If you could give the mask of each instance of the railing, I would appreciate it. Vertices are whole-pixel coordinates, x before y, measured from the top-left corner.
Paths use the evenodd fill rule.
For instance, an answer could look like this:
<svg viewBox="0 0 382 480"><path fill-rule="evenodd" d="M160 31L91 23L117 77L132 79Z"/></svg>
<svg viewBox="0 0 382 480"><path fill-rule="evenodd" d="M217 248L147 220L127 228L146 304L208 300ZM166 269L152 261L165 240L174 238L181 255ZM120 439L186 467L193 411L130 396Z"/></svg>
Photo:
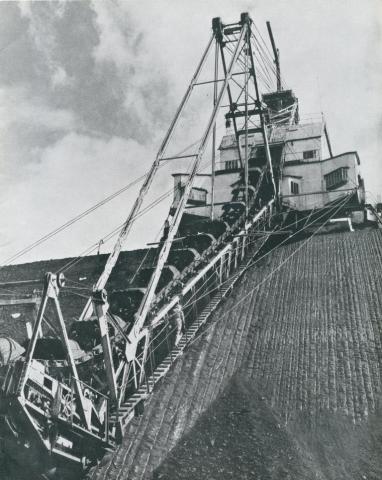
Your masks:
<svg viewBox="0 0 382 480"><path fill-rule="evenodd" d="M289 207L293 209L304 211L305 210L311 210L317 208L321 208L325 205L337 200L342 197L356 192L358 188L349 188L347 189L340 189L336 190L306 193L287 195L282 195L282 204Z"/></svg>
<svg viewBox="0 0 382 480"><path fill-rule="evenodd" d="M8 394L13 395L17 393L19 384L19 380L22 375L24 368L24 362L17 360L10 362L4 366L0 368L0 374L1 390L4 394Z"/></svg>
<svg viewBox="0 0 382 480"><path fill-rule="evenodd" d="M67 423L83 432L86 431L91 435L107 443L114 440L114 433L109 421L110 411L110 402L109 398L86 383L79 380L84 397L84 412L89 418L90 429L86 429L86 424L79 413L80 409L79 399L75 391L74 377L65 382L59 382L45 372L44 365L36 360L29 370L33 373L27 380L23 392L18 392L22 394L26 407L40 413ZM15 362L14 364L10 364L7 373L4 393L10 395L17 393L17 386L19 382L19 366L25 362Z"/></svg>
<svg viewBox="0 0 382 480"><path fill-rule="evenodd" d="M7 393L9 385L10 377L11 374L13 370L13 365L12 363L8 363L8 364L1 367L0 368L0 391L4 393Z"/></svg>
<svg viewBox="0 0 382 480"><path fill-rule="evenodd" d="M185 279L198 268L207 262L210 263L212 255L217 251L222 248L222 246L233 233L237 233L238 231L245 222L246 216L245 212L239 216L235 222L230 227L227 223L227 230L221 235L188 266L181 272L180 276L167 284L156 296L151 307L158 308L162 307L164 299L174 295L174 290L179 289L179 287ZM252 223L256 223L259 218L261 218L264 213L273 203L272 199L263 209L259 211L252 221ZM251 200L250 211L256 201L256 194ZM218 254L217 258L226 252L223 246L223 250Z"/></svg>
<svg viewBox="0 0 382 480"><path fill-rule="evenodd" d="M199 314L210 301L211 296L216 293L241 264L250 247L247 234L267 219L271 213L273 199L249 221L242 215L201 255L198 264L200 270L182 287L180 292L164 305L152 320L151 325L153 333L149 347L149 353L143 365L143 352L134 361L141 363L144 373L143 380L147 393L151 392L154 381L153 376L156 368L169 354L172 359L172 353L178 333L179 326L170 319L174 308L179 302L183 307L185 334L191 325L193 325ZM119 406L112 404L108 397L84 382L80 381L81 389L84 395L84 414L88 416L90 429L88 429L80 414L80 403L73 384L74 379L60 382L47 374L43 364L37 361L36 365L31 365L31 370L36 369L36 374L27 380L23 392L26 407L40 415L53 416L67 423L80 433L87 433L108 444L114 444L116 431L116 421L119 417ZM4 369L4 374L0 379L0 386L4 394L15 394L22 372L20 368L24 362L17 362L10 364ZM131 368L126 375L126 381L121 387L126 392L124 396L127 400L143 386L137 384L137 377Z"/></svg>
<svg viewBox="0 0 382 480"><path fill-rule="evenodd" d="M174 296L152 319L151 324L154 328L161 323L162 319L175 307L188 292L200 282L207 273L218 267L220 282L222 282L225 275L229 274L229 267L227 271L226 263L228 258L234 263L237 253L235 253L235 244L241 241L241 245L236 248L236 252L242 249L242 252L239 254L243 256L245 250L246 232L255 226L258 221L263 218L272 207L274 201L272 200L258 212L251 221L246 223L239 233L238 226L244 224L245 215L243 215L214 243L203 253L198 261L199 264L206 261L207 257L210 256L214 249L218 249L226 241L228 236L232 235L236 230L238 235L236 238L241 240L234 240L225 246L214 256L208 260L208 264L201 269L181 290L180 294ZM234 251L234 259L230 258L233 254ZM160 291L160 295L164 294Z"/></svg>
<svg viewBox="0 0 382 480"><path fill-rule="evenodd" d="M172 351L175 346L175 339L177 335L177 327L171 324L171 318L174 314L174 307L179 303L183 306L182 311L184 315L184 335L186 339L188 330L196 321L200 313L209 303L212 296L219 292L221 288L239 268L249 250L256 251L256 246L249 239L248 233L254 230L258 231L265 226L271 215L273 199L250 221L246 223L234 239L210 260L182 289L180 293L172 298L156 315L152 320L151 327L154 334L150 342L148 357L143 366L146 390L146 394L149 394L155 381L154 376L155 370L165 357L170 357L172 364ZM127 390L128 394L126 402L138 389L138 385L134 385L132 377L128 382ZM262 243L264 239L260 238L257 242Z"/></svg>

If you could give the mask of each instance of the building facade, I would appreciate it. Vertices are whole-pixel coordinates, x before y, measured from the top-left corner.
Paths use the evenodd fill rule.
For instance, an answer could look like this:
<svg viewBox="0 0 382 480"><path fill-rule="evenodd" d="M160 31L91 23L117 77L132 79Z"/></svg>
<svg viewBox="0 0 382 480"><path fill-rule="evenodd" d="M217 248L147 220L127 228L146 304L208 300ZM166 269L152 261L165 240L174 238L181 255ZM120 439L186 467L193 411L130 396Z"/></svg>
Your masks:
<svg viewBox="0 0 382 480"><path fill-rule="evenodd" d="M267 109L266 117L268 122L267 135L276 185L282 206L286 209L301 211L308 211L321 208L348 195L353 195L352 203L361 205L365 202L364 184L360 170L360 160L356 150L337 155L333 155L327 130L324 120L300 123L297 99L291 90L271 93L263 97L263 102ZM227 131L220 143L214 178L210 175L198 175L187 206L196 215L208 216L211 212L211 203L213 199L215 217L223 213L221 204L229 202L235 203L244 201L240 193L244 187L244 171L241 159L245 159L245 136L241 135L238 143L232 128L228 126ZM266 152L262 133L248 129L248 164L250 188L255 189L256 182L267 163ZM174 174L174 198L176 204L187 178L185 173ZM214 185L214 194L212 199L212 185Z"/></svg>

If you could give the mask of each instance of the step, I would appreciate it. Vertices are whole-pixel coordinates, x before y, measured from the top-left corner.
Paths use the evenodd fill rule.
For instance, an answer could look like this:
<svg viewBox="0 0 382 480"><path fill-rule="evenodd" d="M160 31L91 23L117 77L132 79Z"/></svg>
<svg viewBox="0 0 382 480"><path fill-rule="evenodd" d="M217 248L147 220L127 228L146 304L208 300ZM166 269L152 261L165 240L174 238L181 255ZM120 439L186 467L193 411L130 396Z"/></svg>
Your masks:
<svg viewBox="0 0 382 480"><path fill-rule="evenodd" d="M169 370L169 368L165 368L160 365L155 369L155 370L153 374L154 376L157 375L162 375Z"/></svg>
<svg viewBox="0 0 382 480"><path fill-rule="evenodd" d="M169 367L158 366L155 371L154 373L155 375L155 372L163 373L169 370Z"/></svg>
<svg viewBox="0 0 382 480"><path fill-rule="evenodd" d="M129 398L130 401L133 401L138 399L141 398L141 393L140 395L139 390L130 397Z"/></svg>
<svg viewBox="0 0 382 480"><path fill-rule="evenodd" d="M158 380L164 376L170 368L174 359L180 355L190 340L194 338L197 332L220 303L226 293L232 289L232 284L237 278L236 276L231 279L232 283L227 286L222 288L219 293L215 295L190 327L185 335L181 339L176 347L172 351L155 370L152 376L147 379L146 382L150 388L154 386ZM141 386L129 399L127 402L120 406L119 411L119 418L122 422L123 426L128 423L128 419L136 404L147 397L149 395L146 386ZM118 415L114 414L109 417L109 421L112 423L118 423L117 416Z"/></svg>
<svg viewBox="0 0 382 480"><path fill-rule="evenodd" d="M165 371L169 370L172 364L172 362L168 362L167 364L167 361L164 365L163 361L156 369L157 370L167 370Z"/></svg>
<svg viewBox="0 0 382 480"><path fill-rule="evenodd" d="M244 270L243 268L233 275L230 280L230 283L221 288L219 292L214 295L208 305L201 311L194 323L190 326L177 345L154 371L151 377L150 377L145 381L151 389L156 383L160 379L167 373L171 366L174 359L178 357L183 351L191 339L194 339L197 332L205 323L227 294L231 292L234 284ZM127 419L137 403L149 395L146 386L141 386L129 399L129 400L120 407L119 410L121 417ZM114 413L109 419L110 422L117 422L117 417Z"/></svg>
<svg viewBox="0 0 382 480"><path fill-rule="evenodd" d="M134 404L129 404L131 405L124 405L119 408L119 412L123 412L122 413L127 411L131 409L133 405Z"/></svg>

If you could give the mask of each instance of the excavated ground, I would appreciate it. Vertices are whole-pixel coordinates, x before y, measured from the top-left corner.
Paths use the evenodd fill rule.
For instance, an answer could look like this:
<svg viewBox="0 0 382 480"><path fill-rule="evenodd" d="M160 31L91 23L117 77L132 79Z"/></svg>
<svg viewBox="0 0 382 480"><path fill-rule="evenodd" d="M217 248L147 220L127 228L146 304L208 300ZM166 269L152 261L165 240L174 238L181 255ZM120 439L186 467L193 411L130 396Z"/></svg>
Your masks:
<svg viewBox="0 0 382 480"><path fill-rule="evenodd" d="M194 480L263 479L376 480L382 478L382 410L380 406L382 353L382 230L365 230L356 232L316 236L278 249L247 272L228 299L215 313L207 329L175 364L147 403L144 414L129 425L121 447L88 475L92 480L185 479ZM15 480L20 478L6 469L0 458L0 477ZM95 267L90 261L86 273L89 281ZM83 265L77 275L84 275Z"/></svg>
<svg viewBox="0 0 382 480"><path fill-rule="evenodd" d="M248 271L227 301L215 313L211 325L176 363L146 405L145 413L129 425L122 444L114 454L89 474L93 480L184 479L369 479L382 479L381 414L379 399L381 391L382 341L382 231L364 230L358 232L316 236L308 240L281 247Z"/></svg>
<svg viewBox="0 0 382 480"><path fill-rule="evenodd" d="M339 478L380 479L382 472L380 468L382 449L380 439L382 432L382 427L377 415L373 414L368 421L356 426L350 423L344 414L327 412L320 415L318 426L311 428L304 413L293 418L293 422L284 423L276 410L268 407L265 397L259 394L261 387L250 380L236 375L224 391L198 420L190 432L184 436L151 477L157 480L187 479L192 480L245 479L335 479Z"/></svg>

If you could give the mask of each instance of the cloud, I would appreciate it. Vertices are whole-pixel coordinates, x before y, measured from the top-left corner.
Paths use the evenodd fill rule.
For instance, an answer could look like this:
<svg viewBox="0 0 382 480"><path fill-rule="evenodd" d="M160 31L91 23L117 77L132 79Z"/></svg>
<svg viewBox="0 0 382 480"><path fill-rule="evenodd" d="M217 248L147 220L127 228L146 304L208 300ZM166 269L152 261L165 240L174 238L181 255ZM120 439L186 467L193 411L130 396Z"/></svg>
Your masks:
<svg viewBox="0 0 382 480"><path fill-rule="evenodd" d="M77 121L73 112L62 109L57 109L48 104L45 99L31 96L27 88L2 86L0 90L0 165L2 176L0 180L1 192L4 199L4 192L11 192L14 185L26 179L33 185L34 179L33 169L40 164L43 151L49 145L76 128Z"/></svg>
<svg viewBox="0 0 382 480"><path fill-rule="evenodd" d="M0 88L0 129L12 127L18 128L24 125L33 123L38 128L42 128L45 130L69 130L75 128L76 123L74 114L70 111L62 109L54 109L42 99L37 97L31 97L28 92L24 89L16 87L8 87L6 88Z"/></svg>
<svg viewBox="0 0 382 480"><path fill-rule="evenodd" d="M194 1L172 0L129 2L116 0L84 2L0 2L0 51L3 59L0 74L0 140L1 146L0 205L2 245L0 257L6 257L137 176L148 168L191 78L211 34L211 18L219 16L226 22L239 19L240 12L249 11L266 39L265 20L270 18L281 55L282 74L298 95L302 112L315 112L321 109L317 86L317 74L321 88L321 103L328 120L332 142L336 152L358 149L366 176L366 187L376 193L382 190L379 154L380 149L382 52L375 47L380 44L382 25L379 1L334 0L319 3L307 0L258 1L254 10L253 2L224 0ZM134 196L132 192L93 216L29 257L34 258L75 254L120 222L130 207ZM200 138L193 127L204 128L205 116L211 105L211 94L203 91L180 123L172 153ZM142 245L160 226L164 208L158 207L160 212L141 223L131 245ZM171 185L170 169L159 176L151 194L152 199Z"/></svg>
<svg viewBox="0 0 382 480"><path fill-rule="evenodd" d="M2 220L2 237L5 242L11 242L0 247L0 256L3 260L14 253L105 197L145 173L147 166L145 160L153 157L153 151L133 141L115 137L107 140L74 133L69 133L54 144L41 151L40 163L29 167L29 177L9 186L0 196L0 209ZM56 237L32 253L30 257L22 257L24 262L27 258L65 256L78 253L104 236L116 226L120 224L127 215L138 189L137 185L63 234ZM134 169L130 168L133 159Z"/></svg>
<svg viewBox="0 0 382 480"><path fill-rule="evenodd" d="M35 46L45 58L45 65L49 71L51 83L53 87L65 85L69 81L69 77L63 67L57 59L56 50L57 50L56 27L56 22L61 20L65 12L66 2L18 2L21 14L29 20L29 32Z"/></svg>
<svg viewBox="0 0 382 480"><path fill-rule="evenodd" d="M94 47L93 54L95 59L100 68L105 68L105 65L114 65L115 73L121 81L123 96L122 104L127 117L127 123L138 126L132 131L144 142L156 135L158 130L162 130L170 119L170 114L175 108L174 99L170 89L175 86L173 80L166 72L146 31L147 27L138 23L133 10L124 1L116 4L109 2L93 2L92 7L96 15L96 23L99 35L99 43ZM146 131L146 135L139 134Z"/></svg>

